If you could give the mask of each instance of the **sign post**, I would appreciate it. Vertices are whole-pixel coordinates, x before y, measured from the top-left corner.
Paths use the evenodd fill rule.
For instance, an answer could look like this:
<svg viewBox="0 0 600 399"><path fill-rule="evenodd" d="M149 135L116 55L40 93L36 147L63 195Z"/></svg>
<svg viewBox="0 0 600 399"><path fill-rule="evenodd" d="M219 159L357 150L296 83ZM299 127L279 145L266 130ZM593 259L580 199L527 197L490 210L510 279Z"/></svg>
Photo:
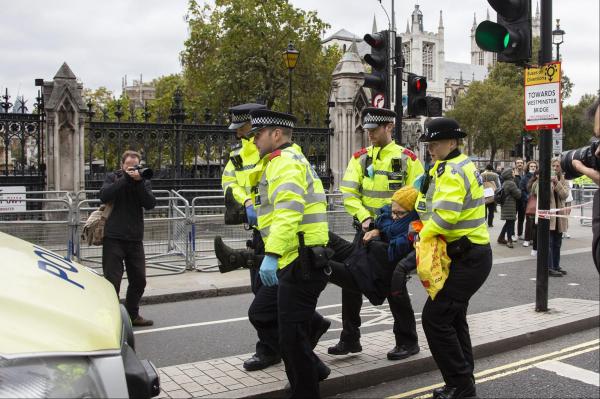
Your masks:
<svg viewBox="0 0 600 399"><path fill-rule="evenodd" d="M552 62L536 68L525 68L525 126L526 130L553 129L560 129L562 125L561 98L560 89L561 66L560 62Z"/></svg>

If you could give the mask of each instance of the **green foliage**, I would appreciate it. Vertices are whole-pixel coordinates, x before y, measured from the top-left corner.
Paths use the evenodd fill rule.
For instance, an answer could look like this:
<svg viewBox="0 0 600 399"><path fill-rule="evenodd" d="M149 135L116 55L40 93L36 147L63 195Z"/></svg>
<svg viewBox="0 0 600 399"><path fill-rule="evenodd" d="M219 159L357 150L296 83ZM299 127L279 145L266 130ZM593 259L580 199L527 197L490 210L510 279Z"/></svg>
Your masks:
<svg viewBox="0 0 600 399"><path fill-rule="evenodd" d="M586 145L593 134L593 121L586 116L586 111L596 99L598 97L590 94L584 94L577 105L568 105L563 108L563 125L564 139L563 146L564 150L578 148Z"/></svg>
<svg viewBox="0 0 600 399"><path fill-rule="evenodd" d="M491 155L492 163L498 150L511 148L518 139L523 126L523 94L508 86L499 84L491 79L486 79L485 81L472 83L467 94L459 99L454 109L448 112L447 116L455 118L471 138L475 152L482 154L489 149Z"/></svg>
<svg viewBox="0 0 600 399"><path fill-rule="evenodd" d="M156 90L155 95L155 100L148 103L149 112L151 113L149 121L155 122L159 120L163 122L169 121L169 116L171 112L171 108L173 105L173 95L178 87L184 87L184 83L182 75L178 74L173 74L171 75L163 76L153 80L152 83ZM187 105L185 102L184 105L187 109Z"/></svg>
<svg viewBox="0 0 600 399"><path fill-rule="evenodd" d="M338 48L322 49L320 36L329 26L318 18L316 12L299 10L284 0L216 0L214 7L206 4L201 7L196 0L190 0L187 17L190 33L180 57L184 70L185 90L188 108L201 114L206 106L214 112L220 112L235 104L263 99L269 107L282 111L287 110L288 94L288 70L284 64L282 54L290 41L300 53L296 68L293 72L293 109L297 115L307 111L311 113L313 119L318 118L322 121L326 112L326 105L332 72L341 55Z"/></svg>

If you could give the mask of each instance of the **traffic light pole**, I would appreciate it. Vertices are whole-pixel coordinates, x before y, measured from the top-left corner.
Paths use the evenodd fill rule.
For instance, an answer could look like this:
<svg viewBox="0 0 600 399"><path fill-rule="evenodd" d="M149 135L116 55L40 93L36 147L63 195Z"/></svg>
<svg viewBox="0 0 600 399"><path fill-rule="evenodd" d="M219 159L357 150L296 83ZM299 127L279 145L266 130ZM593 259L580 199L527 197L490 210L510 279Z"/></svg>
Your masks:
<svg viewBox="0 0 600 399"><path fill-rule="evenodd" d="M395 127L395 133L394 137L397 145L402 145L402 118L403 114L402 91L402 74L403 70L402 55L402 40L401 36L397 36L395 40L394 68L395 82L395 108L394 110L396 114Z"/></svg>
<svg viewBox="0 0 600 399"><path fill-rule="evenodd" d="M538 253L537 262L536 293L536 311L543 312L548 310L548 289L550 245L549 246L550 234L550 220L545 218L539 218L537 230ZM538 209L545 210L550 209L551 184L550 180L552 145L552 130L547 129L539 130L540 134L540 158L538 194ZM538 62L540 66L552 61L552 0L541 0L541 37L540 50Z"/></svg>

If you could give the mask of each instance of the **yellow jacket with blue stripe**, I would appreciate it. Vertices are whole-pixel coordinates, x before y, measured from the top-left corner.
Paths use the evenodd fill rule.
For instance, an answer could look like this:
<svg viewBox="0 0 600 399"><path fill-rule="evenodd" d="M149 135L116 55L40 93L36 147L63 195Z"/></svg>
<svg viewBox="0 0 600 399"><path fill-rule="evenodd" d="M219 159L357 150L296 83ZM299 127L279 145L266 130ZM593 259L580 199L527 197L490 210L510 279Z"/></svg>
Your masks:
<svg viewBox="0 0 600 399"><path fill-rule="evenodd" d="M230 188L236 201L243 205L245 201L251 198L251 184L248 177L259 161L260 157L258 149L254 143L254 138L248 139L242 139L240 144L234 148L230 155L229 160L224 170L221 183L224 191Z"/></svg>
<svg viewBox="0 0 600 399"><path fill-rule="evenodd" d="M378 209L391 203L391 198L394 192L405 185L413 185L416 180L424 174L423 166L412 151L408 150L392 141L384 147L375 147L371 146L364 148L353 154L347 168L340 186L343 196L344 206L348 213L357 218L361 222L370 217L374 217Z"/></svg>
<svg viewBox="0 0 600 399"><path fill-rule="evenodd" d="M454 241L466 235L472 243L479 244L489 244L489 235L485 219L485 211L483 181L476 167L468 157L456 150L446 160L436 161L425 180L418 198L416 207L424 226L419 234L421 238L443 235L448 243Z"/></svg>
<svg viewBox="0 0 600 399"><path fill-rule="evenodd" d="M304 234L305 246L325 246L328 242L328 227L326 209L326 198L321 180L300 150L298 146L285 145L262 159L262 174L256 190L258 194L253 197L258 217L258 226L265 244L265 253L278 256L278 268L284 268L298 257L299 240L297 234L301 230Z"/></svg>

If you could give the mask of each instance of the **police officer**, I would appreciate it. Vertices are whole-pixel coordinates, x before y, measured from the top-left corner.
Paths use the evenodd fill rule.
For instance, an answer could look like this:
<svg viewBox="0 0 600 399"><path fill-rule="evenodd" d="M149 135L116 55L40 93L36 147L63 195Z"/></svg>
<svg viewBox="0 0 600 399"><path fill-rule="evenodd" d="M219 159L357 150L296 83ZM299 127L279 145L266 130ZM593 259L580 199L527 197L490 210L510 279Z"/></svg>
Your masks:
<svg viewBox="0 0 600 399"><path fill-rule="evenodd" d="M277 299L280 347L293 398L320 398L318 383L320 361L313 351L314 344L310 337L314 335L311 328L318 298L328 281L327 259L324 255L328 237L328 227L326 209L326 199L322 183L314 170L299 149L291 144L291 137L296 118L292 115L266 110L252 111L252 125L255 132L255 142L263 161L262 173L256 187L254 201L257 211L259 228L265 244L265 256L260 267L260 279L268 287L278 286Z"/></svg>
<svg viewBox="0 0 600 399"><path fill-rule="evenodd" d="M483 182L476 167L470 159L459 151L459 140L466 136L455 120L447 118L438 118L429 122L420 140L428 144L428 150L434 163L421 187L421 192L417 200L417 209L424 224L419 237L444 236L448 244L447 250L451 260L449 276L434 302L428 297L422 313L422 325L432 354L444 378L445 387L434 390L433 397L441 399L470 397L476 395L473 375L474 363L468 326L466 317L469 300L485 281L492 267L492 254L486 225Z"/></svg>
<svg viewBox="0 0 600 399"><path fill-rule="evenodd" d="M276 292L261 286L260 282L257 276L259 264L253 264L253 254L264 254L264 245L257 227L257 217L252 203L251 194L250 174L257 166L260 160L258 148L254 144L250 112L254 110L266 109L266 105L250 103L236 106L229 109L231 123L228 130L234 130L240 142L233 148L222 176L222 186L224 191L230 190L235 201L244 206L248 224L253 227L252 232L252 243L253 251L239 250L232 250L225 246L220 236L215 237L215 251L220 262L220 271L225 272L237 268L239 263L249 266L252 291L256 295L259 290L270 291L264 292L261 298L272 296L267 302L273 306L271 312L275 312ZM276 332L265 331L259 324L253 323L257 331L258 339L256 346L256 353L242 364L247 371L260 370L281 361ZM252 322L254 315L250 307L249 312L249 318ZM260 314L255 316L261 318Z"/></svg>
<svg viewBox="0 0 600 399"><path fill-rule="evenodd" d="M387 109L368 107L362 111L362 124L367 131L372 145L353 154L340 185L345 208L361 225L363 233L367 231L373 222L379 208L390 204L393 193L404 185L413 185L423 174L423 167L414 153L392 141L392 134L396 113ZM387 297L394 319L395 346L387 355L388 360L400 360L419 352L415 318L408 294L406 291L400 295ZM327 350L330 355L341 355L363 351L360 341L360 310L362 306L362 296L354 292L342 289L342 310L343 328L339 342ZM343 240L337 241L333 235L329 246L337 252L333 260L343 261L343 256L348 254Z"/></svg>

